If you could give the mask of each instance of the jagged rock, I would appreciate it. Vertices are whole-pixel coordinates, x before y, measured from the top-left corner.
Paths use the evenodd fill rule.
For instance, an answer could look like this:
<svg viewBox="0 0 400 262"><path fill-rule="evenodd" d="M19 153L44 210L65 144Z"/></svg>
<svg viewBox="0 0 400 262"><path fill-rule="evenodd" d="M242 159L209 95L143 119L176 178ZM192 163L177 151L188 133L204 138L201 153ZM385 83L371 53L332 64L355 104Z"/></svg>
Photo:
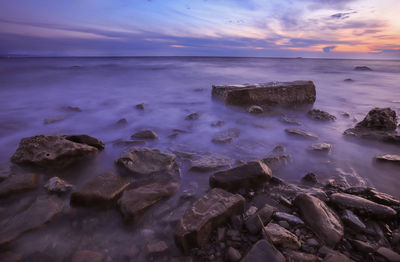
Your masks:
<svg viewBox="0 0 400 262"><path fill-rule="evenodd" d="M236 249L232 247L229 247L226 252L226 260L229 262L236 262L240 261L241 257L242 257L240 252Z"/></svg>
<svg viewBox="0 0 400 262"><path fill-rule="evenodd" d="M307 115L312 119L316 120L327 121L335 121L336 119L336 117L330 114L329 113L319 109L313 109L309 111L308 111Z"/></svg>
<svg viewBox="0 0 400 262"><path fill-rule="evenodd" d="M385 258L387 261L394 262L399 262L400 260L400 254L399 254L388 248L384 247L381 247L377 249L376 252L378 254Z"/></svg>
<svg viewBox="0 0 400 262"><path fill-rule="evenodd" d="M36 199L28 208L12 217L3 223L0 229L0 246L1 246L10 242L17 238L24 233L31 230L35 229L52 220L54 216L62 211L64 205L62 200L55 196L43 195L36 198Z"/></svg>
<svg viewBox="0 0 400 262"><path fill-rule="evenodd" d="M379 155L376 155L375 158L376 159L380 161L384 161L389 162L400 164L400 155L390 154L383 154Z"/></svg>
<svg viewBox="0 0 400 262"><path fill-rule="evenodd" d="M88 206L94 205L103 206L108 206L113 204L126 188L130 185L130 181L121 177L118 175L111 172L105 172L95 177L85 184L80 188L71 194L71 203L74 204Z"/></svg>
<svg viewBox="0 0 400 262"><path fill-rule="evenodd" d="M325 188L336 188L342 190L346 190L352 187L365 187L368 185L367 181L363 178L352 168L350 168L350 172L347 172L340 168L336 168L337 173L333 178L328 180L325 186Z"/></svg>
<svg viewBox="0 0 400 262"><path fill-rule="evenodd" d="M267 165L260 161L251 161L249 162L237 167L215 173L210 177L209 181L211 187L217 187L225 189L229 191L235 191L241 188L249 188L257 186L271 179L272 175L271 171Z"/></svg>
<svg viewBox="0 0 400 262"><path fill-rule="evenodd" d="M308 194L301 194L296 197L294 202L295 206L299 209L303 219L307 224L319 238L329 246L335 246L341 239L343 235L343 226L338 216L322 201L317 198L312 196Z"/></svg>
<svg viewBox="0 0 400 262"><path fill-rule="evenodd" d="M170 171L176 163L176 156L156 149L143 148L141 149L135 149L116 160L116 164L121 167L133 174L138 175L150 175Z"/></svg>
<svg viewBox="0 0 400 262"><path fill-rule="evenodd" d="M277 224L273 223L269 223L268 225L264 227L264 231L267 235L269 240L271 240L274 245L283 248L293 249L298 250L301 246L301 244L296 235L295 235L289 231Z"/></svg>
<svg viewBox="0 0 400 262"><path fill-rule="evenodd" d="M318 181L317 176L313 173L307 173L306 175L301 178L302 182L306 184L310 184L314 185L318 183Z"/></svg>
<svg viewBox="0 0 400 262"><path fill-rule="evenodd" d="M154 131L150 130L145 130L137 132L130 137L133 139L158 139L158 136Z"/></svg>
<svg viewBox="0 0 400 262"><path fill-rule="evenodd" d="M321 260L316 255L300 252L292 250L285 250L284 253L286 257L286 261L289 262L318 262Z"/></svg>
<svg viewBox="0 0 400 262"><path fill-rule="evenodd" d="M274 218L278 220L282 220L286 221L290 224L295 225L304 225L304 223L301 219L296 216L283 212L277 212L274 214Z"/></svg>
<svg viewBox="0 0 400 262"><path fill-rule="evenodd" d="M135 108L138 109L144 110L147 106L147 104L143 103L142 103L135 105Z"/></svg>
<svg viewBox="0 0 400 262"><path fill-rule="evenodd" d="M318 139L318 136L310 132L303 130L295 128L288 128L284 130L286 131L285 132L289 134L305 138L310 139Z"/></svg>
<svg viewBox="0 0 400 262"><path fill-rule="evenodd" d="M65 137L66 139L77 143L84 144L95 147L100 151L104 149L105 147L104 143L98 139L87 135L71 135Z"/></svg>
<svg viewBox="0 0 400 262"><path fill-rule="evenodd" d="M284 256L271 244L266 240L262 239L255 243L251 249L245 256L242 260L241 262L263 262L267 261L270 262L284 262L286 261Z"/></svg>
<svg viewBox="0 0 400 262"><path fill-rule="evenodd" d="M151 242L146 245L146 252L148 255L159 254L167 251L169 248L168 244L164 241L161 241L157 240Z"/></svg>
<svg viewBox="0 0 400 262"><path fill-rule="evenodd" d="M209 154L205 155L202 155L195 159L191 161L191 163L190 170L202 172L212 171L217 169L231 167L233 160L230 158L226 156L218 154Z"/></svg>
<svg viewBox="0 0 400 262"><path fill-rule="evenodd" d="M317 144L312 144L310 148L311 150L318 151L330 151L332 147L332 145L328 143L315 143Z"/></svg>
<svg viewBox="0 0 400 262"><path fill-rule="evenodd" d="M218 144L224 144L232 142L235 138L239 137L241 131L235 128L229 128L231 129L224 130L217 133L215 135L212 139L212 142Z"/></svg>
<svg viewBox="0 0 400 262"><path fill-rule="evenodd" d="M365 224L351 211L349 210L344 210L344 211L341 218L344 223L350 227L356 230L363 232L366 228Z"/></svg>
<svg viewBox="0 0 400 262"><path fill-rule="evenodd" d="M194 113L190 114L185 117L185 120L195 120L199 119L200 116L199 113L195 112L197 113Z"/></svg>
<svg viewBox="0 0 400 262"><path fill-rule="evenodd" d="M23 138L20 142L18 148L11 158L12 162L18 165L36 165L42 167L52 167L61 168L67 166L73 162L98 152L98 148L84 144L76 143L59 136L54 136L38 135L33 137Z"/></svg>
<svg viewBox="0 0 400 262"><path fill-rule="evenodd" d="M118 202L119 207L125 218L129 219L134 218L139 215L143 213L146 209L150 207L159 201L170 196L176 192L180 188L180 183L175 181L171 181L167 182L163 181L157 181L159 182L154 182L131 189L124 191L122 196Z"/></svg>
<svg viewBox="0 0 400 262"><path fill-rule="evenodd" d="M356 125L356 128L366 128L376 130L383 130L388 131L395 130L397 127L397 121L396 112L390 108L375 108L368 112L368 113L366 117L360 122Z"/></svg>
<svg viewBox="0 0 400 262"><path fill-rule="evenodd" d="M311 81L295 81L293 82L274 82L257 84L233 85L218 86L213 84L212 89L212 96L222 100L225 104L242 106L247 105L262 105L275 104L284 105L307 104L315 103L316 97L315 84Z"/></svg>
<svg viewBox="0 0 400 262"><path fill-rule="evenodd" d="M392 218L397 215L396 211L391 208L371 201L361 197L344 193L335 193L330 196L330 202L342 208L347 208L369 216L372 216L381 219L388 218Z"/></svg>
<svg viewBox="0 0 400 262"><path fill-rule="evenodd" d="M247 110L248 113L256 114L260 114L264 112L263 108L259 106L255 105L250 106Z"/></svg>
<svg viewBox="0 0 400 262"><path fill-rule="evenodd" d="M58 177L53 177L48 180L48 181L44 186L49 192L54 193L63 193L69 191L73 188L73 186L62 179Z"/></svg>
<svg viewBox="0 0 400 262"><path fill-rule="evenodd" d="M80 250L76 252L75 253L73 257L72 262L102 262L104 257L104 256L102 253L94 251L88 250Z"/></svg>
<svg viewBox="0 0 400 262"><path fill-rule="evenodd" d="M244 209L245 199L241 196L237 194L232 194L223 190L218 188L214 188L200 199L195 202L188 208L179 222L174 234L175 242L182 250L187 251L192 248L196 247L200 247L204 245L208 239L213 229L218 227L228 221L231 216L243 213Z"/></svg>
<svg viewBox="0 0 400 262"><path fill-rule="evenodd" d="M0 184L0 197L5 197L11 194L19 192L26 190L33 189L38 187L40 182L40 178L38 174L32 173L24 173L26 174L22 174L12 175L8 177L1 183Z"/></svg>
<svg viewBox="0 0 400 262"><path fill-rule="evenodd" d="M259 233L262 228L262 226L260 223L259 218L260 218L264 225L270 222L274 213L278 211L278 209L267 204L264 205L264 206L246 220L245 225L247 229L251 234L255 235Z"/></svg>
<svg viewBox="0 0 400 262"><path fill-rule="evenodd" d="M366 66L356 66L354 69L354 70L359 71L372 71L372 69Z"/></svg>

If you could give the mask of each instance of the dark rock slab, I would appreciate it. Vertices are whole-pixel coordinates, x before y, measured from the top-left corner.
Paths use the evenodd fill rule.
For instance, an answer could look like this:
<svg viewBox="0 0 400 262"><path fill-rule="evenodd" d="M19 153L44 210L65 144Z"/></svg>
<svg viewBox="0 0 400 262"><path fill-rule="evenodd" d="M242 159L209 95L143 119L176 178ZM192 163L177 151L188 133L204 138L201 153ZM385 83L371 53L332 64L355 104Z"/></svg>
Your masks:
<svg viewBox="0 0 400 262"><path fill-rule="evenodd" d="M309 111L308 110L307 116L312 119L320 121L335 121L336 119L337 118L333 115L332 115L325 111L318 109L313 109Z"/></svg>
<svg viewBox="0 0 400 262"><path fill-rule="evenodd" d="M99 150L103 150L105 147L104 143L100 140L96 138L86 135L82 134L84 135L74 135L66 136L65 138L70 141L82 144L84 144L95 147Z"/></svg>
<svg viewBox="0 0 400 262"><path fill-rule="evenodd" d="M361 252L370 253L374 252L376 249L373 245L367 242L366 242L359 240L352 240L351 243L353 247L357 250Z"/></svg>
<svg viewBox="0 0 400 262"><path fill-rule="evenodd" d="M185 252L192 248L203 246L207 241L213 229L227 222L231 216L243 213L244 211L245 199L241 196L237 194L233 194L218 188L214 188L209 192L190 206L186 211L180 220L175 232L174 236L176 244Z"/></svg>
<svg viewBox="0 0 400 262"><path fill-rule="evenodd" d="M276 105L274 104L283 105L308 104L315 103L316 97L315 84L311 81L295 81L293 82L273 82L257 84L231 85L227 85L221 86L213 85L212 90L212 96L222 100L225 104L242 106L259 105Z"/></svg>
<svg viewBox="0 0 400 262"><path fill-rule="evenodd" d="M305 138L308 139L318 139L318 136L308 131L302 130L303 129L292 128L288 128L284 130L286 131L285 132L291 135L292 135Z"/></svg>
<svg viewBox="0 0 400 262"><path fill-rule="evenodd" d="M241 188L249 188L258 186L267 181L271 179L272 175L271 171L267 165L260 161L251 161L249 162L237 167L215 173L210 177L209 182L211 187L217 187L222 188L229 191L235 191Z"/></svg>
<svg viewBox="0 0 400 262"><path fill-rule="evenodd" d="M233 164L233 160L229 157L222 155L213 153L213 154L202 155L191 161L190 170L202 172L205 172L214 170L222 168L229 168Z"/></svg>
<svg viewBox="0 0 400 262"><path fill-rule="evenodd" d="M254 244L250 251L246 254L242 260L242 262L266 262L264 261L273 262L284 262L286 261L284 256L271 244L266 240L262 239L264 240L260 240Z"/></svg>
<svg viewBox="0 0 400 262"><path fill-rule="evenodd" d="M266 204L254 214L252 215L246 220L245 225L247 229L251 234L255 235L259 233L262 228L262 226L259 220L260 218L264 225L270 222L274 213L278 211L278 209L267 204Z"/></svg>
<svg viewBox="0 0 400 262"><path fill-rule="evenodd" d="M38 187L40 182L40 177L38 174L32 173L24 173L26 174L22 174L12 175L8 177L1 183L0 184L0 197L4 197L14 193L20 192L26 190L33 189Z"/></svg>
<svg viewBox="0 0 400 262"><path fill-rule="evenodd" d="M217 133L216 133L212 139L212 142L218 144L226 144L231 142L238 137L239 137L241 131L235 128L229 128L231 129L224 130Z"/></svg>
<svg viewBox="0 0 400 262"><path fill-rule="evenodd" d="M150 130L145 130L137 132L130 137L133 139L158 139L158 136L154 131Z"/></svg>
<svg viewBox="0 0 400 262"><path fill-rule="evenodd" d="M126 188L130 185L130 181L121 177L118 175L111 172L105 172L95 177L80 188L72 193L71 198L71 204L87 206L97 205L105 207L112 205L118 198Z"/></svg>
<svg viewBox="0 0 400 262"><path fill-rule="evenodd" d="M105 256L101 253L96 251L88 250L80 250L76 252L75 253L72 259L72 262L102 262L104 257Z"/></svg>
<svg viewBox="0 0 400 262"><path fill-rule="evenodd" d="M2 225L0 229L0 246L8 243L19 237L21 235L26 232L37 228L52 220L54 216L61 212L63 208L63 201L56 196L42 195L37 198L27 209L17 214L6 221Z"/></svg>
<svg viewBox="0 0 400 262"><path fill-rule="evenodd" d="M308 194L300 194L295 198L294 205L299 209L303 219L306 223L320 239L324 242L329 246L334 246L340 241L343 236L344 232L342 223L339 218L324 202L317 198Z"/></svg>
<svg viewBox="0 0 400 262"><path fill-rule="evenodd" d="M399 200L388 194L377 191L373 189L368 189L368 190L366 193L369 199L377 203L389 206L400 206L400 200Z"/></svg>

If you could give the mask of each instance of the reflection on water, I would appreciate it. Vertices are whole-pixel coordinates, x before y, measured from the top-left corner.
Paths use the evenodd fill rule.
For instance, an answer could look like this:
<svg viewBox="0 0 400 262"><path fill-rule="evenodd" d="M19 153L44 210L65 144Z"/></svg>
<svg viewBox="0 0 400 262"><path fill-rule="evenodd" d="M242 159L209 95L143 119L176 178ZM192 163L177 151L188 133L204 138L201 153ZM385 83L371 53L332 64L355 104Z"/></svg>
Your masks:
<svg viewBox="0 0 400 262"><path fill-rule="evenodd" d="M222 154L241 161L264 158L278 145L284 145L291 158L289 165L277 171L274 175L297 183L305 173L314 172L321 178L328 178L336 174L339 168L345 172L356 172L379 190L400 197L399 166L373 162L373 155L380 153L400 153L398 146L369 141L361 141L343 137L342 132L362 119L372 107L390 107L399 112L400 104L400 61L380 61L301 59L223 58L188 58L24 58L0 60L0 162L7 161L16 148L21 138L38 134L89 134L106 142L106 150L95 159L70 169L44 175L57 175L78 186L100 172L114 170L114 161L125 148L111 145L116 140L128 140L134 132L145 129L153 129L160 138L145 145L163 150ZM172 245L172 253L178 253L173 246L172 235L173 226L189 202L179 201L179 193L167 201L159 203L134 224L125 225L116 210L101 211L72 208L45 228L28 233L14 243L14 248L28 254L69 257L76 248L98 250L118 261L128 253L136 253L140 259L144 259L143 245L152 238L165 239ZM306 119L307 108L275 108L265 115L251 115L238 108L224 106L211 98L211 84L234 84L292 80L313 80L317 88L317 100L313 107L325 110L338 118L335 122L321 123ZM313 141L299 139L284 133L285 128L294 126L281 120L282 114L301 123L301 128L319 135L319 142L327 142L333 145L331 153L313 153L307 149ZM209 173L188 172L188 162L182 162L181 169L183 184L181 191L191 189L198 197L207 190ZM240 136L231 143L222 145L212 143L211 139L217 132L231 128L240 129ZM1 207L21 205L21 197L29 198L39 192L24 193L1 201ZM354 66L365 65L375 70L370 72L353 71ZM199 119L190 121L185 120L186 115L199 112ZM135 109L135 105L143 102L148 105L144 110ZM124 117L128 124L116 125L117 121ZM221 126L210 125L222 119L225 124ZM2 219L14 210L0 212ZM82 111L72 110L68 107L79 107ZM343 116L342 112L348 112L350 117ZM137 243L135 251L132 243ZM343 81L350 78L355 81Z"/></svg>

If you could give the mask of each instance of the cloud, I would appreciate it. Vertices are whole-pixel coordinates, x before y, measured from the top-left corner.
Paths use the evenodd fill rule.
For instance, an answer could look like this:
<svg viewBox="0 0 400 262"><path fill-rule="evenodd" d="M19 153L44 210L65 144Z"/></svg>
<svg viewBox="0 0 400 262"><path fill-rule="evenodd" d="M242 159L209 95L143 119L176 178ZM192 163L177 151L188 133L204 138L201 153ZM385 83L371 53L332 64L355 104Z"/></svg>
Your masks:
<svg viewBox="0 0 400 262"><path fill-rule="evenodd" d="M337 47L335 46L325 46L327 47L323 47L322 51L323 49L323 52L328 53Z"/></svg>
<svg viewBox="0 0 400 262"><path fill-rule="evenodd" d="M333 19L345 19L350 18L350 15L353 14L358 13L355 11L351 12L348 12L336 13L330 16Z"/></svg>

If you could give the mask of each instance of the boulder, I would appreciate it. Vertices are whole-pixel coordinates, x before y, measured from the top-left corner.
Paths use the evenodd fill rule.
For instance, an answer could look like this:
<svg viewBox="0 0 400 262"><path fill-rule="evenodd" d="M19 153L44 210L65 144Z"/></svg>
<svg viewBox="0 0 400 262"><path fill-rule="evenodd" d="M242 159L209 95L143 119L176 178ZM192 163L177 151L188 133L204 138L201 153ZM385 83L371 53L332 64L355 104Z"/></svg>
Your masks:
<svg viewBox="0 0 400 262"><path fill-rule="evenodd" d="M392 262L399 262L400 260L400 254L399 254L388 248L384 247L381 247L376 250L376 253L385 258L387 261Z"/></svg>
<svg viewBox="0 0 400 262"><path fill-rule="evenodd" d="M86 135L82 134L84 135L74 135L66 136L65 138L70 141L82 144L84 144L95 147L100 151L104 149L105 147L104 143L100 140L96 138Z"/></svg>
<svg viewBox="0 0 400 262"><path fill-rule="evenodd" d="M260 223L260 218L264 226L265 224L270 222L274 213L278 211L277 208L271 206L267 204L266 204L254 214L252 215L246 220L245 225L247 229L251 234L255 235L259 233L262 228L262 226Z"/></svg>
<svg viewBox="0 0 400 262"><path fill-rule="evenodd" d="M175 242L180 248L186 252L191 248L202 247L207 241L212 231L227 222L231 216L240 214L244 212L245 199L241 195L233 194L218 188L214 188L201 198L192 204L185 212L183 216L180 220L174 234Z"/></svg>
<svg viewBox="0 0 400 262"><path fill-rule="evenodd" d="M316 97L315 84L311 81L296 81L292 82L273 82L257 84L231 85L224 85L222 86L212 85L212 96L221 100L226 104L231 105L243 106L258 105L285 105L308 104L315 103Z"/></svg>
<svg viewBox="0 0 400 262"><path fill-rule="evenodd" d="M340 241L343 236L343 227L342 223L337 215L322 201L315 197L308 194L300 194L295 198L294 205L299 209L303 219L306 223L320 239L328 245L333 247Z"/></svg>
<svg viewBox="0 0 400 262"><path fill-rule="evenodd" d="M289 128L285 129L285 131L286 133L300 137L302 137L308 139L318 139L318 136L310 132L303 130L295 128Z"/></svg>
<svg viewBox="0 0 400 262"><path fill-rule="evenodd" d="M400 155L392 154L379 154L381 155L376 155L375 158L376 159L380 161L395 163L400 164Z"/></svg>
<svg viewBox="0 0 400 262"><path fill-rule="evenodd" d="M379 219L383 219L387 218L388 219L393 218L397 214L395 210L387 206L381 205L361 197L345 193L335 193L330 196L330 202L341 208L354 210L361 214L375 217Z"/></svg>
<svg viewBox="0 0 400 262"><path fill-rule="evenodd" d="M238 137L239 137L241 131L235 128L229 128L231 129L224 130L217 133L216 133L212 139L212 142L218 144L226 144L231 142Z"/></svg>
<svg viewBox="0 0 400 262"><path fill-rule="evenodd" d="M356 71L372 71L372 69L366 66L357 66L353 69Z"/></svg>
<svg viewBox="0 0 400 262"><path fill-rule="evenodd" d="M301 246L301 244L299 240L296 235L295 235L286 229L277 224L273 223L269 223L268 225L264 227L264 232L266 233L267 237L274 245L286 249L286 248L291 249L298 250Z"/></svg>
<svg viewBox="0 0 400 262"><path fill-rule="evenodd" d="M217 187L222 188L229 191L236 191L242 188L250 188L254 187L259 186L263 183L271 179L272 175L271 171L267 165L260 161L251 161L237 167L215 173L210 177L209 182L211 187Z"/></svg>
<svg viewBox="0 0 400 262"><path fill-rule="evenodd" d="M73 162L98 152L98 148L84 144L73 142L62 137L58 136L37 135L32 137L24 138L20 141L18 148L11 158L12 162L18 165L34 165L42 167L62 168L67 166Z"/></svg>
<svg viewBox="0 0 400 262"><path fill-rule="evenodd" d="M191 161L190 170L202 172L205 172L214 170L222 168L228 168L232 166L233 161L232 159L226 156L218 154L208 154L206 155L202 155L195 159Z"/></svg>
<svg viewBox="0 0 400 262"><path fill-rule="evenodd" d="M73 186L62 179L58 177L53 177L48 180L48 181L44 186L49 192L54 193L63 193L72 190Z"/></svg>
<svg viewBox="0 0 400 262"><path fill-rule="evenodd" d="M5 197L11 194L26 190L33 189L38 187L40 182L40 178L38 174L32 173L24 173L26 174L22 174L12 175L8 177L1 183L0 184L0 197Z"/></svg>
<svg viewBox="0 0 400 262"><path fill-rule="evenodd" d="M75 253L72 259L72 262L102 262L104 257L104 256L102 253L94 251L88 250L80 250L76 252Z"/></svg>
<svg viewBox="0 0 400 262"><path fill-rule="evenodd" d="M260 114L264 112L264 109L262 107L255 105L251 105L253 106L250 106L247 110L248 113L255 114Z"/></svg>
<svg viewBox="0 0 400 262"><path fill-rule="evenodd" d="M329 113L319 109L313 109L309 111L308 110L307 116L308 114L308 117L315 120L324 121L335 121L336 119L336 117L330 114Z"/></svg>
<svg viewBox="0 0 400 262"><path fill-rule="evenodd" d="M106 207L115 203L115 202L125 189L130 185L130 181L121 177L118 175L111 172L105 172L93 178L76 191L72 192L71 197L71 204L81 205L86 206L96 205Z"/></svg>
<svg viewBox="0 0 400 262"><path fill-rule="evenodd" d="M144 212L145 210L153 205L159 201L170 196L176 192L180 188L180 183L175 181L170 181L166 182L162 181L157 181L131 189L124 191L121 198L118 201L119 207L125 218L129 219L133 219Z"/></svg>
<svg viewBox="0 0 400 262"><path fill-rule="evenodd" d="M241 261L242 262L266 262L264 261L273 262L284 262L286 261L284 256L271 244L266 240L262 239L255 243L250 250Z"/></svg>
<svg viewBox="0 0 400 262"><path fill-rule="evenodd" d="M310 149L314 151L324 151L326 152L331 150L332 146L331 144L327 143L315 143L310 146Z"/></svg>
<svg viewBox="0 0 400 262"><path fill-rule="evenodd" d="M0 246L1 246L10 242L17 238L21 235L26 232L37 228L52 220L54 216L61 212L64 205L62 200L55 196L45 195L41 195L26 209L7 220L3 223L0 229Z"/></svg>
<svg viewBox="0 0 400 262"><path fill-rule="evenodd" d="M374 130L386 130L384 131L396 130L397 126L397 121L396 112L390 108L375 108L368 112L368 113L366 117L360 122L356 125L356 128L366 128Z"/></svg>
<svg viewBox="0 0 400 262"><path fill-rule="evenodd" d="M150 130L145 130L137 132L130 137L133 139L158 139L158 136L154 131Z"/></svg>

